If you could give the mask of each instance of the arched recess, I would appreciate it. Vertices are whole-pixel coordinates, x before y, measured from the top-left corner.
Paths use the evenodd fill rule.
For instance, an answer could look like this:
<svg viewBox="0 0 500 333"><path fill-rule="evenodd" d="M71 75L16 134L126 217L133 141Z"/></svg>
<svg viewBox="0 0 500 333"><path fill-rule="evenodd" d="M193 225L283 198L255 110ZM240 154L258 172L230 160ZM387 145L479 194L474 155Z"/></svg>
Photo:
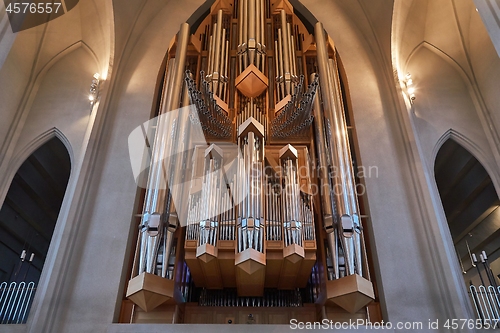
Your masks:
<svg viewBox="0 0 500 333"><path fill-rule="evenodd" d="M467 285L471 282L476 285L483 284L478 275L478 270L472 265L471 254L475 254L479 261L481 251L485 251L492 266L500 265L500 210L498 209L500 202L494 183L486 167L467 149L462 145L464 141L458 136L451 133L442 140L442 144L437 152L434 167L434 175L444 211L453 242L464 275L464 281ZM483 270L482 275L485 285L490 285Z"/></svg>
<svg viewBox="0 0 500 333"><path fill-rule="evenodd" d="M40 278L66 190L71 171L71 159L66 145L59 137L56 130L52 130L39 138L34 145L42 140L46 141L30 154L19 167L13 177L6 196L0 211L0 260L0 282L17 282L34 282L36 287ZM9 304L4 304L2 308L8 308ZM28 147L25 151L29 151L32 147ZM11 302L16 301L14 296Z"/></svg>
<svg viewBox="0 0 500 333"><path fill-rule="evenodd" d="M435 146L432 153L432 161L435 161L438 153L445 142L452 140L456 142L472 154L483 166L486 170L490 176L495 187L497 193L500 197L500 171L497 166L491 158L489 158L489 154L485 151L478 145L464 134L454 129L451 128L447 131L440 137Z"/></svg>
<svg viewBox="0 0 500 333"><path fill-rule="evenodd" d="M8 166L8 170L4 176L3 183L0 187L0 203L3 204L4 198L6 195L10 185L17 171L28 157L34 153L38 149L53 138L56 138L62 142L69 156L70 164L74 165L74 155L73 148L69 140L58 127L53 127L38 136L23 147L13 157Z"/></svg>

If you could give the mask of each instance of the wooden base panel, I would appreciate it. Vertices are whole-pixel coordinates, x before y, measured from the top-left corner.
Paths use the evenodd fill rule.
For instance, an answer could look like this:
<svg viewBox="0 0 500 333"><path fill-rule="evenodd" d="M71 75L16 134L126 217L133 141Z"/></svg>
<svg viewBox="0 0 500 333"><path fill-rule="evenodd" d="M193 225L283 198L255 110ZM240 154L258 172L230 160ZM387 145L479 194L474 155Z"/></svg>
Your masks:
<svg viewBox="0 0 500 333"><path fill-rule="evenodd" d="M374 294L373 284L364 278L356 274L354 274L335 280L327 281L326 286L327 298L327 302L335 304L341 307L351 313L355 313L373 301L375 297Z"/></svg>

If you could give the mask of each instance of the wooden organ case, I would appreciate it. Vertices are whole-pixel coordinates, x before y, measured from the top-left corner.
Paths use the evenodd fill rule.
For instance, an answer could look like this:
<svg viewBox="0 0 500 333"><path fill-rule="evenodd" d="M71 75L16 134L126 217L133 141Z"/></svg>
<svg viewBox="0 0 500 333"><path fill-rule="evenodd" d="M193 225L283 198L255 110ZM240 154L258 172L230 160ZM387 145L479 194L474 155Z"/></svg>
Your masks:
<svg viewBox="0 0 500 333"><path fill-rule="evenodd" d="M168 52L158 111L157 121L151 127L151 156L131 273L121 310L120 323L255 323L288 324L290 319L305 321L362 319L373 321L381 321L375 286L371 278L363 229L367 219L361 212L356 190L357 182L351 149L354 130L349 121L346 97L334 45L319 23L307 30L287 0L218 0L212 6L209 14L196 29L183 24Z"/></svg>

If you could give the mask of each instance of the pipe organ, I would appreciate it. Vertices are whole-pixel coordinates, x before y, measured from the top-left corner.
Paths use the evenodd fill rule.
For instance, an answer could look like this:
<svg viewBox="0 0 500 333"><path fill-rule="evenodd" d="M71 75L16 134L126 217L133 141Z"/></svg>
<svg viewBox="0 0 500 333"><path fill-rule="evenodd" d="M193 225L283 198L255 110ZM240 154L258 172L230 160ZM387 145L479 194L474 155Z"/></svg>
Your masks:
<svg viewBox="0 0 500 333"><path fill-rule="evenodd" d="M173 322L190 322L188 309L219 305L227 307L250 306L311 306L349 312L356 318L377 317L368 311L375 296L368 261L345 111L346 104L334 46L319 23L309 31L294 13L287 0L218 0L212 6L209 14L197 28L183 24L168 54L158 117L151 149L151 158L132 271L126 294L132 303L131 318L139 311L153 313L174 305ZM271 299L269 295L289 295L290 300ZM323 317L336 316L325 309Z"/></svg>

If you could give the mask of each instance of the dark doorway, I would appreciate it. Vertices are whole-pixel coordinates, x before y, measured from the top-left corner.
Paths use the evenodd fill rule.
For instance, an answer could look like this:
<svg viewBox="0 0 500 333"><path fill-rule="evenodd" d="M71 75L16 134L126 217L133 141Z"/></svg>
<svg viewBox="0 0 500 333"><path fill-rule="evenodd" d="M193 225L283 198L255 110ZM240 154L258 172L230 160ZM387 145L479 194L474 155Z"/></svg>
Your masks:
<svg viewBox="0 0 500 333"><path fill-rule="evenodd" d="M63 143L57 138L53 138L38 149L26 159L18 170L13 179L4 202L0 210L0 283L5 282L10 285L33 282L35 287L38 283L46 257L69 179L71 168L70 157ZM4 324L7 319L3 317L0 322Z"/></svg>
<svg viewBox="0 0 500 333"><path fill-rule="evenodd" d="M454 140L449 139L443 145L438 152L435 163L435 177L443 206L456 251L461 263L465 281L468 286L471 282L475 285L489 285L486 269L480 258L480 254L485 251L488 261L494 271L496 267L500 262L500 220L499 199L491 179L484 167L473 155ZM471 260L472 253L476 257L478 264L474 266ZM483 281L479 277L478 267L481 273Z"/></svg>

